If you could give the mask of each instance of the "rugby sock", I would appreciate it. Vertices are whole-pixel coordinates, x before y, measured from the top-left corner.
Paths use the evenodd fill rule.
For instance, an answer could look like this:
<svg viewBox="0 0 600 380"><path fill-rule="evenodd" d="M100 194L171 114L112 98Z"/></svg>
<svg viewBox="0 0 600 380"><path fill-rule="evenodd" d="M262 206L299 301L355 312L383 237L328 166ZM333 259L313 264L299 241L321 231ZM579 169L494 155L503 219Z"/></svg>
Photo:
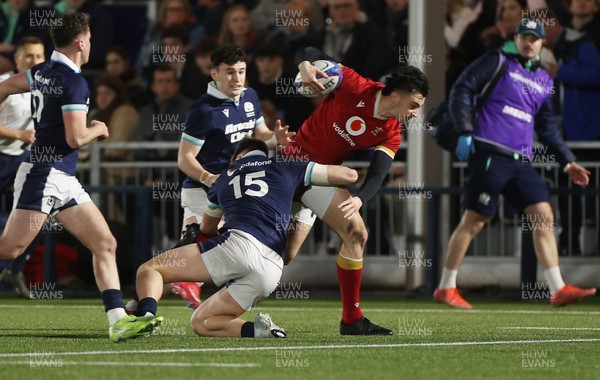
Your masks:
<svg viewBox="0 0 600 380"><path fill-rule="evenodd" d="M359 305L360 299L360 290L362 275L363 259L353 259L347 258L338 254L337 265L337 272L342 302L342 322L347 325L352 324L364 316Z"/></svg>
<svg viewBox="0 0 600 380"><path fill-rule="evenodd" d="M456 280L458 272L458 269L454 270L443 267L442 274L442 276L438 287L441 289L447 289L456 288Z"/></svg>
<svg viewBox="0 0 600 380"><path fill-rule="evenodd" d="M121 290L117 289L108 289L102 292L102 298L108 318L110 326L112 325L122 318L127 315L124 308L124 303L123 303Z"/></svg>
<svg viewBox="0 0 600 380"><path fill-rule="evenodd" d="M544 274L548 283L551 293L555 293L563 287L566 286L562 278L559 267L555 266L544 270Z"/></svg>
<svg viewBox="0 0 600 380"><path fill-rule="evenodd" d="M156 315L157 311L158 303L157 305L157 300L151 297L147 297L142 299L138 302L138 306L136 314L138 316L146 316L147 314Z"/></svg>
<svg viewBox="0 0 600 380"><path fill-rule="evenodd" d="M248 337L252 338L255 337L254 323L249 321L247 321L242 325L241 330L241 337Z"/></svg>

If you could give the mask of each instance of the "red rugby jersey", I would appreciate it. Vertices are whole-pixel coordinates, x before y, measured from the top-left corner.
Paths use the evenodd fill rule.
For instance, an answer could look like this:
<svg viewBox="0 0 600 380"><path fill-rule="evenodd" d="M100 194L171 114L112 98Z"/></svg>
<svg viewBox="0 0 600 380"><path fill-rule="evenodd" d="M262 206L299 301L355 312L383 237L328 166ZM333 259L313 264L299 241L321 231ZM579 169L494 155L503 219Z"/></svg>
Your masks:
<svg viewBox="0 0 600 380"><path fill-rule="evenodd" d="M371 148L382 151L393 158L400 146L401 140L401 132L400 123L395 118L383 119L375 116L375 110L382 95L377 93L384 88L384 84L362 77L350 68L342 66L343 80L339 87L326 98L303 124L295 137L294 141L283 148L283 155L288 156L307 158L312 161L323 164L340 164L355 151Z"/></svg>

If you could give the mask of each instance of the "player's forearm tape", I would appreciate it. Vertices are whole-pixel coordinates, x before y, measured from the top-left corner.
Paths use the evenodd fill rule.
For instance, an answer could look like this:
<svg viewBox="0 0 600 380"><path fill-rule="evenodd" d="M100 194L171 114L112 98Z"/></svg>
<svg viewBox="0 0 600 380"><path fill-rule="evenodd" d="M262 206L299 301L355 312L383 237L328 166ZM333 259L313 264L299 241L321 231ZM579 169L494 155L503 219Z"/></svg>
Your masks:
<svg viewBox="0 0 600 380"><path fill-rule="evenodd" d="M277 137L275 133L273 133L272 138L268 141L272 142L274 148L273 149L277 147L278 143L278 141Z"/></svg>
<svg viewBox="0 0 600 380"><path fill-rule="evenodd" d="M329 184L328 181L328 167L329 166L316 163L315 163L312 170L311 181L311 183L318 185L325 185Z"/></svg>
<svg viewBox="0 0 600 380"><path fill-rule="evenodd" d="M212 177L213 176L210 172L206 171L204 171L201 175L199 181L203 184L207 186L210 186L209 181Z"/></svg>
<svg viewBox="0 0 600 380"><path fill-rule="evenodd" d="M215 218L221 218L223 214L221 209L219 208L210 209L212 208L206 208L206 209L204 212L209 216Z"/></svg>

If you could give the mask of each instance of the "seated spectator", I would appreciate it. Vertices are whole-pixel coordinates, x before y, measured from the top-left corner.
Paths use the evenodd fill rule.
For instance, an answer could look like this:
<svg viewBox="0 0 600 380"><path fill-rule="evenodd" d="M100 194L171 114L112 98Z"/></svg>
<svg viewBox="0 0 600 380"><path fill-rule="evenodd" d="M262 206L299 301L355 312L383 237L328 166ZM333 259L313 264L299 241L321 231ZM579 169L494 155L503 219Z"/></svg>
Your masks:
<svg viewBox="0 0 600 380"><path fill-rule="evenodd" d="M17 42L26 36L34 36L40 38L44 43L48 58L53 49L49 37L48 28L50 21L49 19L42 19L30 20L35 19L36 11L42 12L41 8L37 8L31 4L31 0L7 0L0 5L0 73L4 73L15 68L14 56ZM32 12L34 16L31 16Z"/></svg>
<svg viewBox="0 0 600 380"><path fill-rule="evenodd" d="M258 95L260 100L269 100L276 108L277 113L290 127L290 131L297 131L305 120L309 117L314 108L313 102L308 98L299 96L292 90L293 83L297 70L290 72L285 72L285 64L283 52L274 42L268 42L261 45L257 48L254 60L248 71L248 80L250 87L254 88Z"/></svg>
<svg viewBox="0 0 600 380"><path fill-rule="evenodd" d="M204 37L195 48L193 52L193 56L186 63L182 77L181 88L181 93L185 96L191 99L196 99L201 95L206 93L208 84L212 79L210 72L211 67L210 54L219 46L215 37Z"/></svg>
<svg viewBox="0 0 600 380"><path fill-rule="evenodd" d="M528 8L527 4L527 0L500 0L498 9L497 18L495 25L489 27L482 31L479 37L485 50L490 50L500 48L505 41L513 39L516 30L524 14L526 14Z"/></svg>
<svg viewBox="0 0 600 380"><path fill-rule="evenodd" d="M296 68L301 61L301 53L306 47L318 45L320 32L322 29L322 20L319 24L311 21L312 13L316 12L306 0L289 0L278 19L277 23L272 31L263 33L264 37L261 41L268 42L272 41L281 47L284 55L286 66L286 71L291 72L298 69Z"/></svg>
<svg viewBox="0 0 600 380"><path fill-rule="evenodd" d="M560 64L551 65L546 69L561 85L562 112L563 134L566 141L600 141L600 120L597 107L600 103L600 33L599 4L592 0L572 0L568 11L571 16L568 27L560 35L555 46L555 52ZM583 247L579 242L584 220L594 215L597 204L593 197L584 197L580 195L559 196L559 206L562 230L560 235L559 244L560 254L581 255ZM581 150L578 156L581 160L596 162L600 160L600 155L597 149ZM597 184L597 172L592 171L590 183ZM565 180L560 182L561 187L567 187Z"/></svg>
<svg viewBox="0 0 600 380"><path fill-rule="evenodd" d="M245 6L241 4L237 4L230 7L225 13L222 21L221 28L218 39L219 45L234 44L246 50L247 54L251 55L255 42L255 33L252 27L250 19L250 14Z"/></svg>
<svg viewBox="0 0 600 380"><path fill-rule="evenodd" d="M324 52L336 61L351 67L361 75L373 80L377 80L398 64L397 54L390 54L385 37L381 29L369 21L361 22L358 19L360 12L358 0L329 0L329 10L332 23L325 27L321 45ZM369 60L365 57L377 57Z"/></svg>
<svg viewBox="0 0 600 380"><path fill-rule="evenodd" d="M100 69L104 67L104 60L108 49L114 45L115 37L114 24L111 17L104 7L95 0L60 0L54 5L54 9L61 15L70 13L79 12L86 14L90 25L91 39L91 48L89 60L85 67L87 69L93 68Z"/></svg>
<svg viewBox="0 0 600 380"><path fill-rule="evenodd" d="M137 78L135 74L135 70L131 63L129 53L124 49L120 47L112 47L107 52L105 61L106 63L105 69L107 75L120 80L125 87L128 98L137 109L141 108L145 103L149 101L146 88L143 86L142 81Z"/></svg>
<svg viewBox="0 0 600 380"><path fill-rule="evenodd" d="M137 138L142 141L180 141L182 131L185 124L185 117L192 101L179 93L180 88L180 84L177 79L175 70L168 66L158 66L154 71L152 77L151 89L153 96L152 102L144 107L140 110L140 120ZM170 150L150 149L143 152L139 158L144 161L177 161L177 150Z"/></svg>
<svg viewBox="0 0 600 380"><path fill-rule="evenodd" d="M293 28L304 24L295 25L293 23L287 23L282 20L287 19L307 18L306 26L308 26L317 33L320 33L324 25L324 20L320 5L318 0L262 0L251 12L251 18L254 29L260 37L271 34L271 32L281 29L285 30L289 28Z"/></svg>
<svg viewBox="0 0 600 380"><path fill-rule="evenodd" d="M152 61L154 53L161 43L165 29L177 25L183 26L187 31L186 52L187 50L187 45L195 46L205 33L203 27L197 23L189 1L185 0L163 0L158 7L157 18L156 24L149 29L145 36L136 65L137 75L145 80L150 80L149 76L145 75L151 72Z"/></svg>
<svg viewBox="0 0 600 380"><path fill-rule="evenodd" d="M109 130L109 136L104 142L123 142L133 140L139 121L139 115L136 109L128 103L127 94L125 88L119 79L108 76L101 76L96 80L94 93L96 108L89 112L89 121L96 120L105 122ZM104 179L103 183L109 186L128 184L128 178L135 174L129 170L120 168L110 168L103 171ZM122 206L114 194L109 194L107 198L108 219L124 223L126 219ZM102 159L106 161L133 161L133 151L126 149L104 149Z"/></svg>

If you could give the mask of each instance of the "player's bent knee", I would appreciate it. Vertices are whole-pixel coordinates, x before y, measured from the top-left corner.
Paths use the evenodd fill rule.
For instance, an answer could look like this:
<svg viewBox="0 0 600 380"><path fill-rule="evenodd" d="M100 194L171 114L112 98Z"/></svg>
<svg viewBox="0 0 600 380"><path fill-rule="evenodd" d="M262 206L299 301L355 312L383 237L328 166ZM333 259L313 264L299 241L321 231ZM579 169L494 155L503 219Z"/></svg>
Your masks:
<svg viewBox="0 0 600 380"><path fill-rule="evenodd" d="M13 260L19 257L24 251L26 247L27 246L21 245L19 245L15 247L0 247L0 260L4 261L5 260Z"/></svg>

